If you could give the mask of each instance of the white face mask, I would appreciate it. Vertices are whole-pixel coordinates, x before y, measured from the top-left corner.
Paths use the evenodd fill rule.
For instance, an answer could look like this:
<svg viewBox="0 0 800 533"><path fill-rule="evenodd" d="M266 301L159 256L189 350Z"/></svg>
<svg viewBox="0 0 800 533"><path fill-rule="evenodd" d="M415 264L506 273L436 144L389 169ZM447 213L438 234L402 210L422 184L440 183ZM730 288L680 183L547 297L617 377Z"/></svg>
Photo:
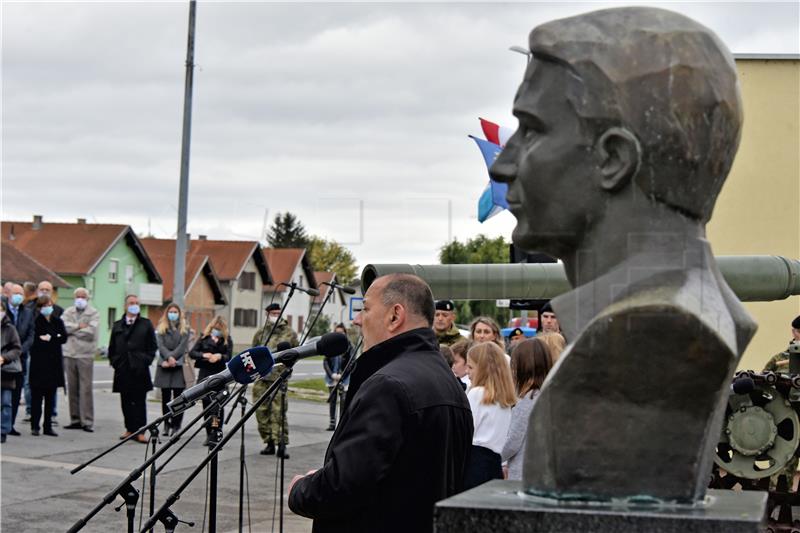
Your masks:
<svg viewBox="0 0 800 533"><path fill-rule="evenodd" d="M75 298L74 303L76 308L80 310L82 310L86 308L88 304L88 303L87 299L77 297L79 298Z"/></svg>
<svg viewBox="0 0 800 533"><path fill-rule="evenodd" d="M268 314L268 319L270 323L274 323L273 324L277 322L278 318L277 316L269 315Z"/></svg>

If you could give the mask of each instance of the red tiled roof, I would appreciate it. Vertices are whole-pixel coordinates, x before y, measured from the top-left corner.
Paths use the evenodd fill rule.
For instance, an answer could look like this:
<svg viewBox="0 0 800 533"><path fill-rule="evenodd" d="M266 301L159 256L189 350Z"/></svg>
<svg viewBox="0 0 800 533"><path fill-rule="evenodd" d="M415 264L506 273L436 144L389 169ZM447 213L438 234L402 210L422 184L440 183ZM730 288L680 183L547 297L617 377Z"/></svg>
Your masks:
<svg viewBox="0 0 800 533"><path fill-rule="evenodd" d="M64 223L42 222L40 229L33 229L32 222L3 221L0 225L2 241L11 244L55 272L64 275L85 275L90 273L116 242L125 236L148 272L148 278L152 281L160 281L158 274L130 226L114 224L72 223Z"/></svg>
<svg viewBox="0 0 800 533"><path fill-rule="evenodd" d="M171 239L143 238L141 242L161 275L163 282L162 298L166 302L172 300L174 285L175 240ZM186 258L184 282L184 291L186 295L196 277L205 271L214 290L217 303L224 303L221 290L218 286L219 282L212 267L204 268L210 261L208 256L197 253L195 247L191 246Z"/></svg>
<svg viewBox="0 0 800 533"><path fill-rule="evenodd" d="M320 294L314 298L314 304L321 304L324 300L328 291L332 289L329 285L323 285L323 283L329 283L335 280L336 274L332 272L323 272L315 271L314 274Z"/></svg>
<svg viewBox="0 0 800 533"><path fill-rule="evenodd" d="M36 283L43 281L49 281L54 287L61 288L72 287L64 280L54 272L23 252L8 243L3 242L0 246L0 272L4 283L9 281L20 284L29 281Z"/></svg>
<svg viewBox="0 0 800 533"><path fill-rule="evenodd" d="M263 253L272 274L273 283L264 287L264 292L284 292L286 287L276 285L282 282L287 283L292 281L292 276L298 264L302 264L309 286L313 288L317 288L317 283L309 261L306 255L306 250L302 248L264 248Z"/></svg>
<svg viewBox="0 0 800 533"><path fill-rule="evenodd" d="M251 256L256 260L256 264L262 276L262 282L267 283L271 281L270 271L265 262L259 260L263 258L259 252L260 246L257 241L233 241L211 240L192 240L190 251L196 253L209 256L220 280L231 281L237 279Z"/></svg>

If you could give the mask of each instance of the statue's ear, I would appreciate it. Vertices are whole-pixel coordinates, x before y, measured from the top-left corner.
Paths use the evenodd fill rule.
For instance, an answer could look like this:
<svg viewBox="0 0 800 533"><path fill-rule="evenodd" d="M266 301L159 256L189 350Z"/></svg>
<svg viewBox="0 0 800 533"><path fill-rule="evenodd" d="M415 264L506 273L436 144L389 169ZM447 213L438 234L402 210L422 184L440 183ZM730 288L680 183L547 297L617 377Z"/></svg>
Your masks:
<svg viewBox="0 0 800 533"><path fill-rule="evenodd" d="M597 141L597 149L601 159L599 167L601 175L601 187L607 191L616 191L628 184L639 169L641 160L642 152L639 142L635 135L626 129L614 127L605 131Z"/></svg>

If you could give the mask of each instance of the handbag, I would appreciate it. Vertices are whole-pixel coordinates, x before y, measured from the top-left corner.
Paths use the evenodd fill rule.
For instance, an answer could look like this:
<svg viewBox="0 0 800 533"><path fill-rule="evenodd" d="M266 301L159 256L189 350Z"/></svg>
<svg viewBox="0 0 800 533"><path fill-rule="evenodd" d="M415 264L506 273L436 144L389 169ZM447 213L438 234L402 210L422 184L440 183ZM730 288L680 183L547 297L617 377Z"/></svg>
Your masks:
<svg viewBox="0 0 800 533"><path fill-rule="evenodd" d="M0 369L2 375L14 375L22 373L22 363L20 357L12 361L4 363Z"/></svg>

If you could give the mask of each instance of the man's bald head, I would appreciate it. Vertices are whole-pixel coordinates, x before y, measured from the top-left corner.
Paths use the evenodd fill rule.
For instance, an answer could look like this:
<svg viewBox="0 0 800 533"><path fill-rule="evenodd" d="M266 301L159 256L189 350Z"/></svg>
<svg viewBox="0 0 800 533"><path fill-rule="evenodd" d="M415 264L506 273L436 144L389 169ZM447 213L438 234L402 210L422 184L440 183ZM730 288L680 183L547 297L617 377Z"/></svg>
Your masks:
<svg viewBox="0 0 800 533"><path fill-rule="evenodd" d="M418 277L410 274L391 274L380 278L375 282L382 281L382 298L384 305L390 305L398 303L404 306L409 314L425 321L427 327L432 327L434 316L434 305L433 296L430 288L425 281Z"/></svg>

